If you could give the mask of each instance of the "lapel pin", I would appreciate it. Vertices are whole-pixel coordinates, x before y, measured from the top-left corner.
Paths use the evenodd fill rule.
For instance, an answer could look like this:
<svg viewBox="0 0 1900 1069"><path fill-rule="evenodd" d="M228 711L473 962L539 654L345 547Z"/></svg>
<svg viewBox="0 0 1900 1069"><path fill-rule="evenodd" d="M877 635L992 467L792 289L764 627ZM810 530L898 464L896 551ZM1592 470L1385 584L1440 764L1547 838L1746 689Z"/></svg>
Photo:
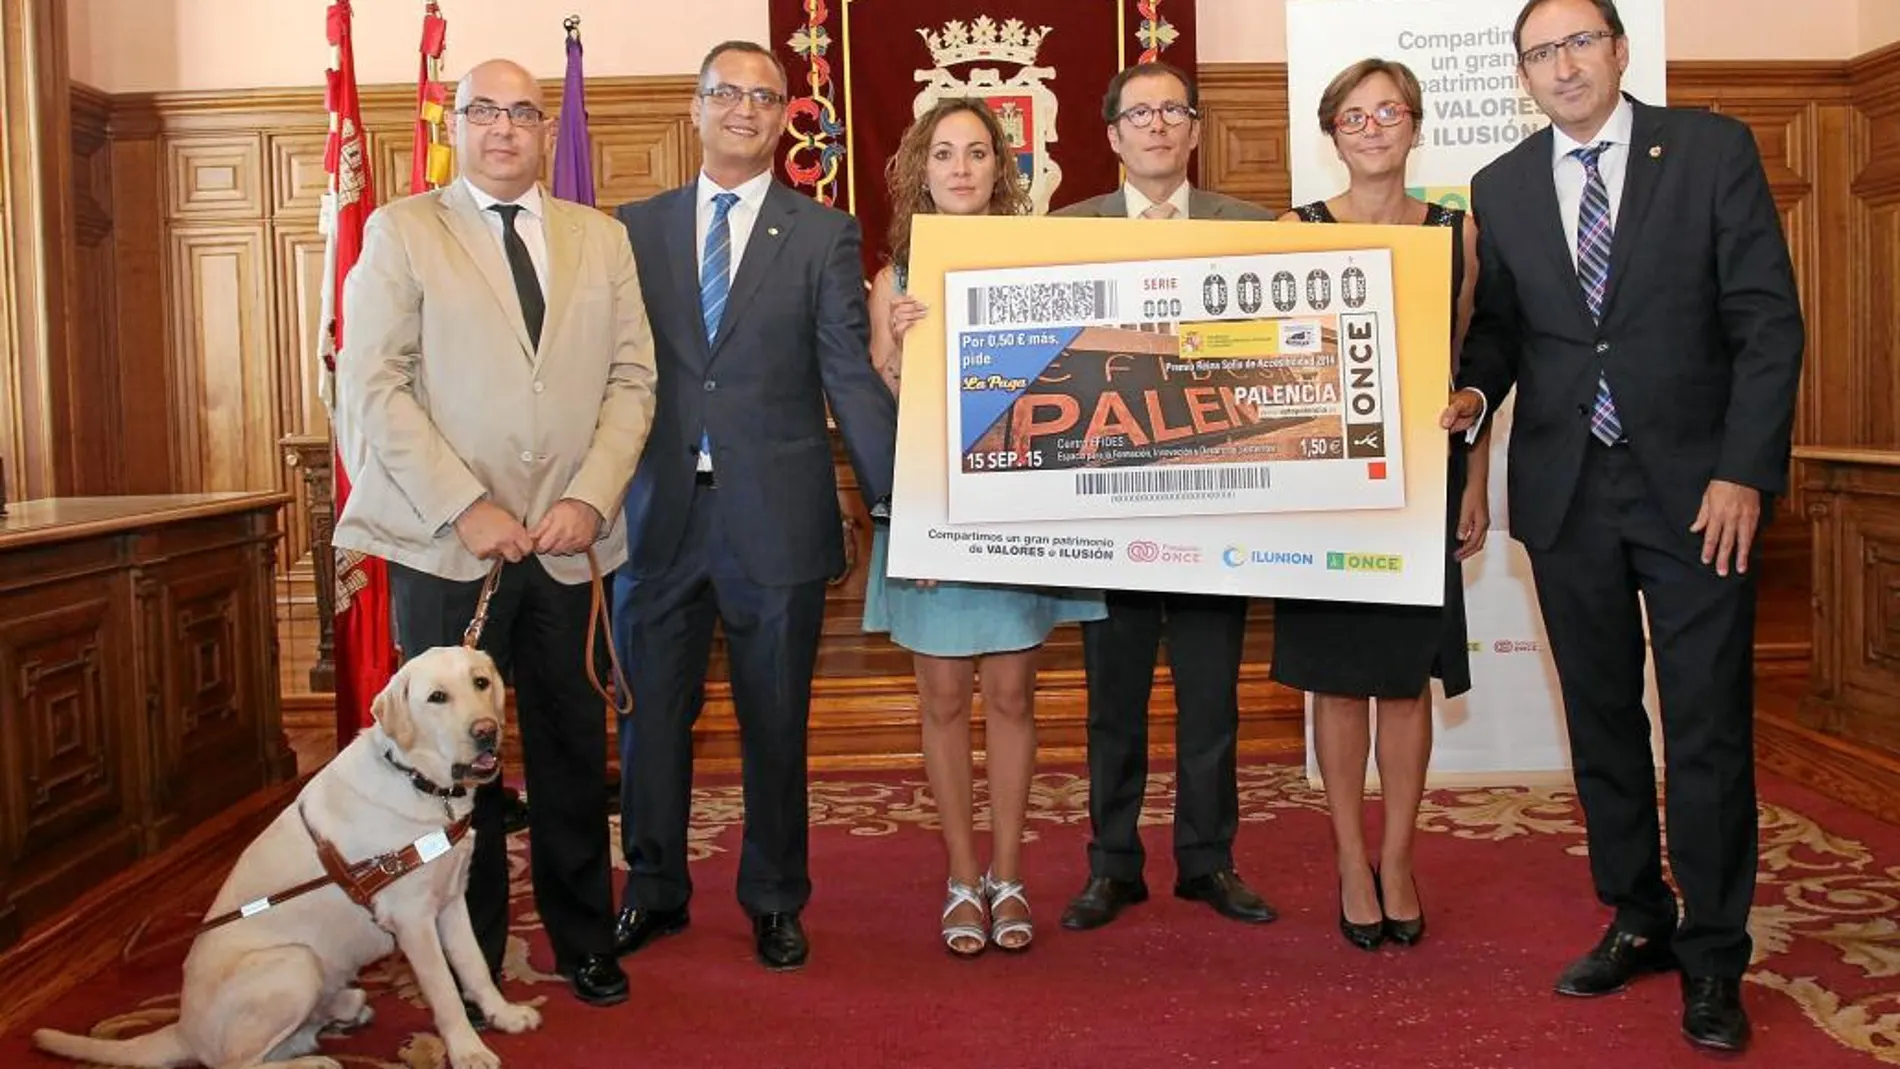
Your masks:
<svg viewBox="0 0 1900 1069"><path fill-rule="evenodd" d="M1652 159L1660 159L1663 153L1663 149L1661 145L1652 145L1647 152Z"/></svg>
<svg viewBox="0 0 1900 1069"><path fill-rule="evenodd" d="M779 233L779 229L775 226L768 227L768 234L772 236L777 236Z"/></svg>

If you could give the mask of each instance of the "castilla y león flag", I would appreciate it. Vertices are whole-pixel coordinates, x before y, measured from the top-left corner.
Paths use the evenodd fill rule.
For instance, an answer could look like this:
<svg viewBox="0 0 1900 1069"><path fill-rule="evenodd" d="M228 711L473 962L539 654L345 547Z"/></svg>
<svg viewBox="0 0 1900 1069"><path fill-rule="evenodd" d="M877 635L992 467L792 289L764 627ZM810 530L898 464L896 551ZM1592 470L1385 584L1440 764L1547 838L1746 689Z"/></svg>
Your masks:
<svg viewBox="0 0 1900 1069"><path fill-rule="evenodd" d="M360 255L366 219L376 204L354 69L350 0L338 0L327 7L327 35L334 54L326 83L326 104L331 121L325 156L328 185L323 201L322 226L326 241L319 343L324 365L326 404L332 401L335 366L345 330L340 299L345 279ZM370 722L369 705L396 670L397 652L393 639L386 567L380 559L338 549L336 559L334 644L336 716L339 748ZM362 452L350 448L350 430L332 406L334 507L340 515L351 491L345 458Z"/></svg>

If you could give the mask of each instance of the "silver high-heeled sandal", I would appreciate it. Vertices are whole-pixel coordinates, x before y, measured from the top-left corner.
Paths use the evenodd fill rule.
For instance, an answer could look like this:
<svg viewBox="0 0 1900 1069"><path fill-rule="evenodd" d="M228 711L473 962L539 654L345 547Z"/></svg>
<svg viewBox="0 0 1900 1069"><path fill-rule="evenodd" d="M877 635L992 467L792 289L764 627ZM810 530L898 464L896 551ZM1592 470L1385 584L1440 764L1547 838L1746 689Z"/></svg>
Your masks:
<svg viewBox="0 0 1900 1069"><path fill-rule="evenodd" d="M986 873L983 882L991 920L989 939L998 949L1013 953L1028 949L1034 939L1034 929L1024 885L1020 880L997 881L992 874ZM1001 917L996 914L996 905L1011 898L1021 904L1025 914L1021 917Z"/></svg>
<svg viewBox="0 0 1900 1069"><path fill-rule="evenodd" d="M984 923L949 923L949 917L962 905L974 906L985 923L989 915L988 906L982 894L983 882L974 887L951 878L947 880L947 896L942 913L942 936L950 953L959 957L973 957L982 953L988 943L988 934Z"/></svg>

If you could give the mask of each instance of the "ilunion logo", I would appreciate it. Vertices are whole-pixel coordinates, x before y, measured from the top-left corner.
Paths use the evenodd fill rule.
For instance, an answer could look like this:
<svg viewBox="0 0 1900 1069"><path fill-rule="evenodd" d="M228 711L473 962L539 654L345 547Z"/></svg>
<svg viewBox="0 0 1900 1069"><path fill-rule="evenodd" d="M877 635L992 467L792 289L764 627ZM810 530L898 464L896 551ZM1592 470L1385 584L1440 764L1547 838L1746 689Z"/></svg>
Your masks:
<svg viewBox="0 0 1900 1069"><path fill-rule="evenodd" d="M1316 562L1313 553L1293 551L1249 550L1239 546L1229 545L1223 550L1222 561L1228 567L1237 568L1250 563L1257 565L1310 566Z"/></svg>

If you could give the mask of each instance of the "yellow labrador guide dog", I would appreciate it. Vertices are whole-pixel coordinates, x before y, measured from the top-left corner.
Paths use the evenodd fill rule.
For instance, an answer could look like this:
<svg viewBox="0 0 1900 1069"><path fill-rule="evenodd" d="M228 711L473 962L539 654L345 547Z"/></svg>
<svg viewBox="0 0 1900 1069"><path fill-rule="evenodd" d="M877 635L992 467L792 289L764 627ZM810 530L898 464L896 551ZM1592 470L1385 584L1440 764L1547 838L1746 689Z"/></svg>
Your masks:
<svg viewBox="0 0 1900 1069"><path fill-rule="evenodd" d="M454 1069L489 1069L501 1064L469 1023L455 980L496 1029L514 1034L539 1027L541 1015L531 1006L508 1003L497 988L475 940L464 899L473 833L467 827L475 786L499 776L505 687L489 655L466 646L432 648L405 664L372 703L375 724L346 746L244 851L218 894L185 961L178 1022L126 1041L94 1039L43 1029L33 1036L38 1047L70 1058L121 1066L205 1066L218 1069L341 1069L334 1059L314 1056L319 1032L368 1025L373 1013L355 979L360 969L399 947L411 966Z"/></svg>

